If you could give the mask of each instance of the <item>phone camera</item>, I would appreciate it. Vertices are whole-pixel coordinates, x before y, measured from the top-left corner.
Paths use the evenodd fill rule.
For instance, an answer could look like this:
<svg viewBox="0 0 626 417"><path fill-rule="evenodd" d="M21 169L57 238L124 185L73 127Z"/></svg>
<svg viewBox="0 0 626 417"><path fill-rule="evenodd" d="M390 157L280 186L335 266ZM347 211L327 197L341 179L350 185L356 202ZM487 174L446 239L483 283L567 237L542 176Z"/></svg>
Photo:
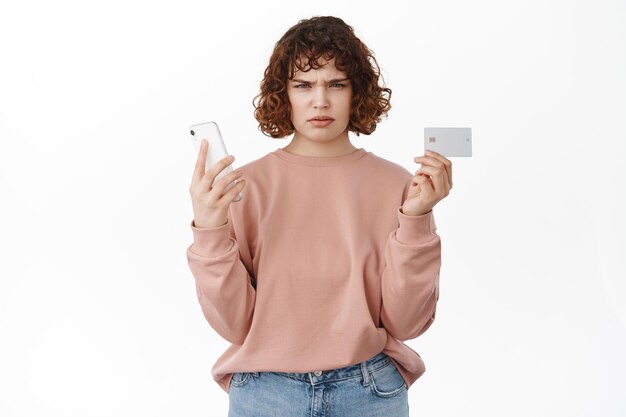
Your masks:
<svg viewBox="0 0 626 417"><path fill-rule="evenodd" d="M194 130L192 130L190 131L191 135L195 135L195 134Z"/></svg>

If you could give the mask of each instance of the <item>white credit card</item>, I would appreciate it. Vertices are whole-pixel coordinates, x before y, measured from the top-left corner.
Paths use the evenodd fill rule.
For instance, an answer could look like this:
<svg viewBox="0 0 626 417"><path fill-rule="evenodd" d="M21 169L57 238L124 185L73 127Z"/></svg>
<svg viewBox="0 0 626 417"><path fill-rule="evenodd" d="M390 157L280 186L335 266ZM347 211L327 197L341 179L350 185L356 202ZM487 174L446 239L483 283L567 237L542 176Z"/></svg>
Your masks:
<svg viewBox="0 0 626 417"><path fill-rule="evenodd" d="M472 157L472 147L471 128L459 127L424 127L424 150L432 150L446 157Z"/></svg>

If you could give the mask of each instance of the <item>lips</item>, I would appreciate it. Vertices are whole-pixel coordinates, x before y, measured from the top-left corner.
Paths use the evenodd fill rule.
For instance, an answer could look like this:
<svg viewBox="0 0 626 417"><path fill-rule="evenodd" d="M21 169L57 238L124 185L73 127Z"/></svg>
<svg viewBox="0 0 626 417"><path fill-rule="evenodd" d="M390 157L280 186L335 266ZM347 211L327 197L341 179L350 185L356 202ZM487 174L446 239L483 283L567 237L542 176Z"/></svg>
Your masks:
<svg viewBox="0 0 626 417"><path fill-rule="evenodd" d="M334 120L333 118L327 117L316 117L308 120L311 121L316 120L321 121Z"/></svg>

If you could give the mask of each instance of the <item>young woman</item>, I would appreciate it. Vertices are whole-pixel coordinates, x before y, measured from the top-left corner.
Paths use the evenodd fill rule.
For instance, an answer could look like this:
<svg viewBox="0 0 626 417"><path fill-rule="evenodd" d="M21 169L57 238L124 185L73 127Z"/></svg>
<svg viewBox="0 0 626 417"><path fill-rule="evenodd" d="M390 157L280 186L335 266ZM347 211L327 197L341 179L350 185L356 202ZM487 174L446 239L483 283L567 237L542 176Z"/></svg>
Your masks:
<svg viewBox="0 0 626 417"><path fill-rule="evenodd" d="M355 35L352 28L339 18L327 16L302 20L288 30L276 44L264 77L255 116L263 133L275 139L295 134L289 144L245 165L213 184L215 176L235 160L227 158L204 172L208 144L203 140L190 187L194 216L191 226L194 242L186 249L189 266L194 275L200 307L212 328L231 344L211 369L214 380L229 394L229 417L326 415L347 416L409 416L407 388L426 370L421 357L402 341L418 338L434 321L439 292L441 245L433 217L433 207L448 194L452 186L451 162L436 152L414 158L422 166L413 174L399 165L352 145L347 132L370 135L390 107L391 89L378 87L379 71L372 53ZM225 187L237 179L239 183L224 194ZM243 198L236 203L231 200L243 189Z"/></svg>

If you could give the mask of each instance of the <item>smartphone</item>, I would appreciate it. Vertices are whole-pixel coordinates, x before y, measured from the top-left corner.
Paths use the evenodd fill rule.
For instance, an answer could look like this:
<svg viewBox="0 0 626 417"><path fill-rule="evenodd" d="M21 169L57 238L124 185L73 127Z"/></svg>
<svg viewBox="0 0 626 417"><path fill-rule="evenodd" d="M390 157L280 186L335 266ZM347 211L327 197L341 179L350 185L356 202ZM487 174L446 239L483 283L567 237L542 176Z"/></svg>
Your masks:
<svg viewBox="0 0 626 417"><path fill-rule="evenodd" d="M205 167L205 171L208 170L228 155L226 148L219 129L217 123L213 122L205 122L189 126L192 142L198 156L200 149L202 139L207 139L209 145ZM224 176L233 171L233 165L232 163L216 175L214 184ZM237 184L233 181L225 187L224 194ZM240 201L242 197L242 191L240 191L232 201Z"/></svg>
<svg viewBox="0 0 626 417"><path fill-rule="evenodd" d="M424 127L424 149L434 151L446 157L472 157L472 143L471 128L463 127Z"/></svg>

